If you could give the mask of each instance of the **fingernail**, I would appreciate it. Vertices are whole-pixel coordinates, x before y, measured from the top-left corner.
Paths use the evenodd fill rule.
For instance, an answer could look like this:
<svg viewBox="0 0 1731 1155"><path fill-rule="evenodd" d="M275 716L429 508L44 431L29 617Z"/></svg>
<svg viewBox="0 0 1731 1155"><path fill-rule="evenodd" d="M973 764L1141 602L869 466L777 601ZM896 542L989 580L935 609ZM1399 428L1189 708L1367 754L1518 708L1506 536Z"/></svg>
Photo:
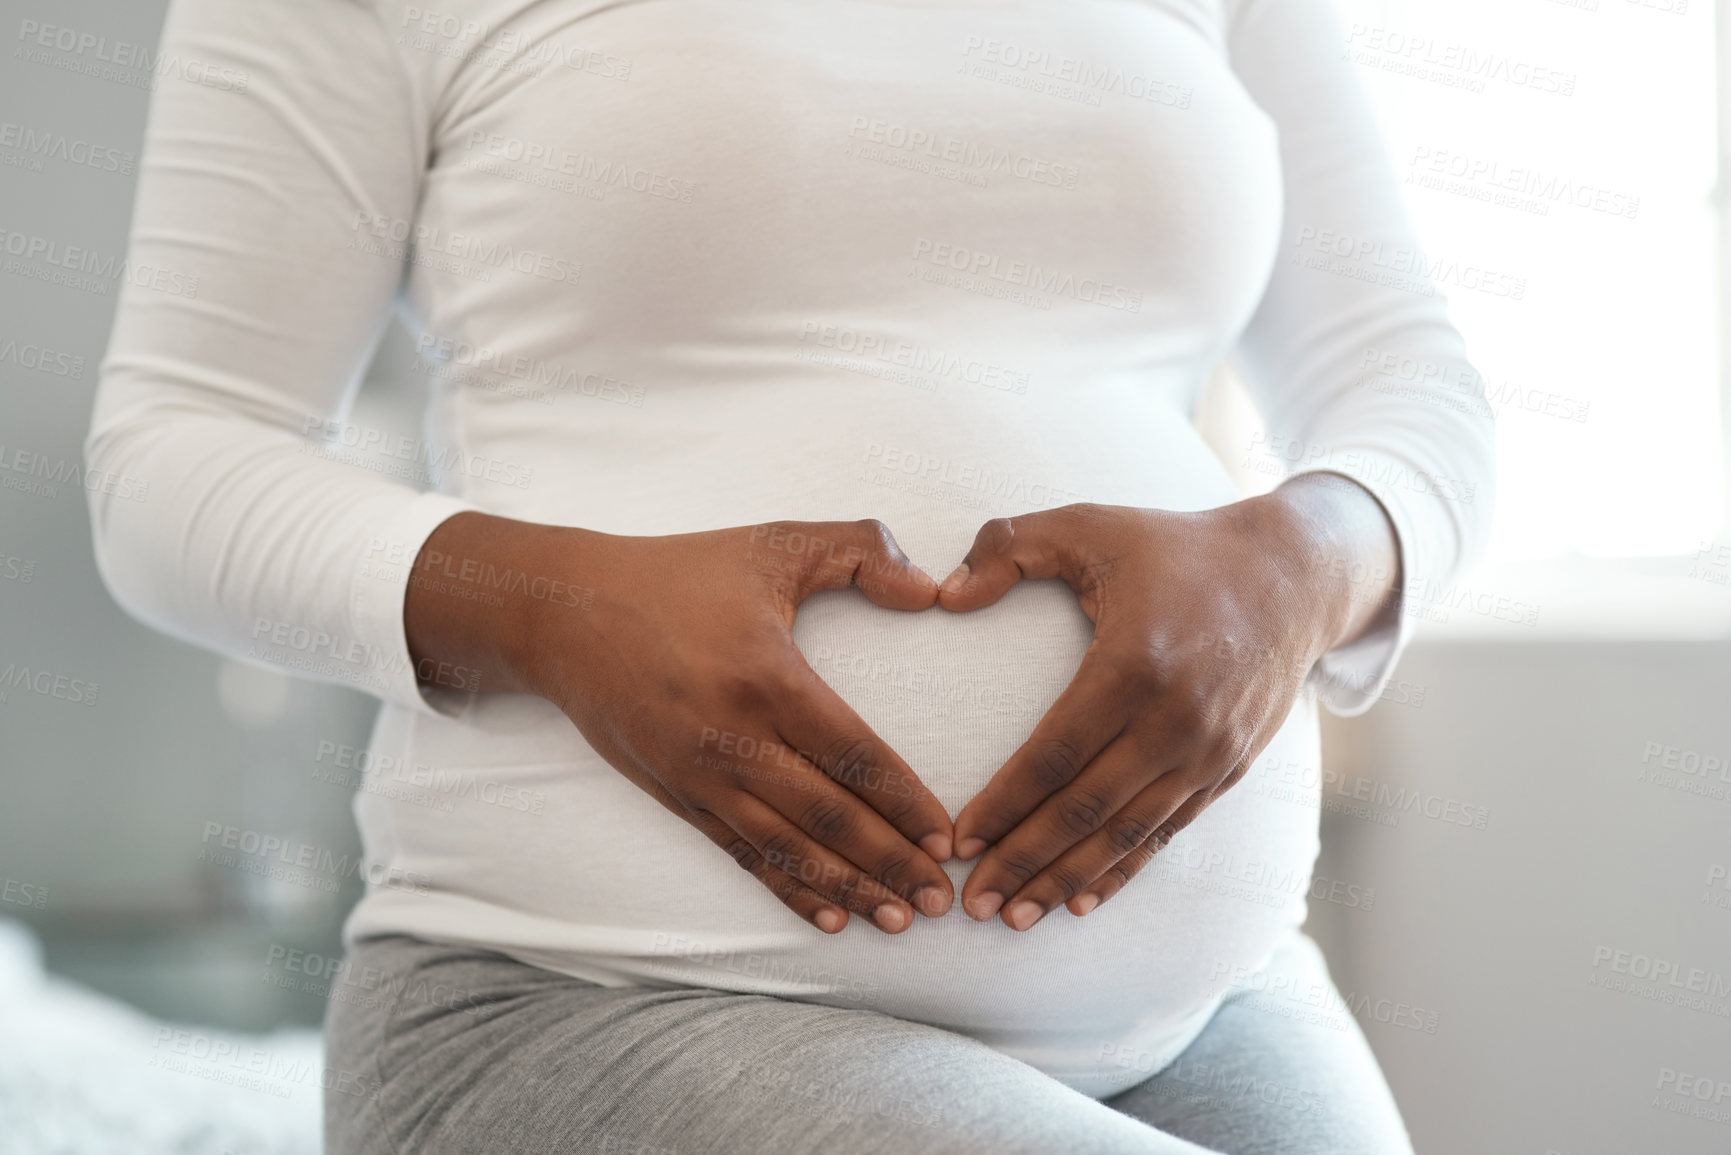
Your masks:
<svg viewBox="0 0 1731 1155"><path fill-rule="evenodd" d="M910 567L911 571L915 576L917 582L924 585L934 587L938 584L934 578L922 568L917 567Z"/></svg>
<svg viewBox="0 0 1731 1155"><path fill-rule="evenodd" d="M941 588L941 593L954 594L959 592L968 579L970 574L969 566L964 562L957 567L945 580Z"/></svg>
<svg viewBox="0 0 1731 1155"><path fill-rule="evenodd" d="M920 910L929 917L940 917L947 912L951 904L951 897L940 888L933 886L926 886L916 892L915 899Z"/></svg>
<svg viewBox="0 0 1731 1155"><path fill-rule="evenodd" d="M831 908L820 910L814 918L820 929L827 933L835 933L841 929L845 923L845 916L841 911Z"/></svg>
<svg viewBox="0 0 1731 1155"><path fill-rule="evenodd" d="M921 849L935 861L940 863L949 860L952 856L952 841L949 835L938 833L926 835L920 842Z"/></svg>
<svg viewBox="0 0 1731 1155"><path fill-rule="evenodd" d="M903 909L893 904L886 903L874 909L873 920L884 930L894 932L902 930L908 923L908 915Z"/></svg>
<svg viewBox="0 0 1731 1155"><path fill-rule="evenodd" d="M1024 900L1013 904L1005 913L1005 921L1015 930L1024 931L1033 925L1044 913L1041 907L1033 901Z"/></svg>
<svg viewBox="0 0 1731 1155"><path fill-rule="evenodd" d="M1092 894L1086 894L1074 899L1074 912L1078 917L1085 916L1099 905L1099 898Z"/></svg>
<svg viewBox="0 0 1731 1155"><path fill-rule="evenodd" d="M984 840L974 837L970 837L961 841L956 850L956 857L965 860L971 860L983 852L986 847Z"/></svg>
<svg viewBox="0 0 1731 1155"><path fill-rule="evenodd" d="M971 917L979 921L986 921L993 917L997 912L1004 900L1003 896L994 892L987 892L977 897L967 904L966 908Z"/></svg>

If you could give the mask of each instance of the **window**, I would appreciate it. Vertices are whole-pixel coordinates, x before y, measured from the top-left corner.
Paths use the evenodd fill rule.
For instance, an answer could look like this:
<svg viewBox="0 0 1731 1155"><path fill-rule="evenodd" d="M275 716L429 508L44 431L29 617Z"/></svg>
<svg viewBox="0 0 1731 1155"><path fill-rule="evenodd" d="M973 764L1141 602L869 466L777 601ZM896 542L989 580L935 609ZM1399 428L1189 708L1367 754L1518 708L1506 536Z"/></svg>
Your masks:
<svg viewBox="0 0 1731 1155"><path fill-rule="evenodd" d="M1523 287L1519 297L1443 285L1499 420L1499 503L1490 561L1516 562L1568 556L1632 557L1692 554L1725 527L1725 429L1720 402L1715 14L1709 0L1340 0L1350 30L1343 50L1359 69L1376 104L1421 237L1431 256L1497 271Z"/></svg>

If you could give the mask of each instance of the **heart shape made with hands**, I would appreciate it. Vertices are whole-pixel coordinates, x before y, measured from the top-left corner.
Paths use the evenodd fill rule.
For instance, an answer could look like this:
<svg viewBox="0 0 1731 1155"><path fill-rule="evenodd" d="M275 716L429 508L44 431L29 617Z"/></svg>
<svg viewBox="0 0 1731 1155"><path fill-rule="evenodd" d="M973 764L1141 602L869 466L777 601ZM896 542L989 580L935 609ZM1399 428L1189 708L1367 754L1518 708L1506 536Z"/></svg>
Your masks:
<svg viewBox="0 0 1731 1155"><path fill-rule="evenodd" d="M1013 828L1015 815L1000 812L1005 803L1034 810L1016 787L1019 754L1076 675L1096 633L1079 593L1060 580L1020 580L1062 575L1020 570L1007 552L1018 527L1027 543L1029 518L986 522L962 564L935 587L928 607L900 606L890 614L862 606L861 589L824 591L801 605L792 633L811 666L936 798L955 823L952 845L958 859L978 859L987 848L982 829L993 840ZM990 854L967 872L948 870L960 893L973 871L994 866ZM990 919L997 909L989 898L985 907L963 907L972 917ZM871 567L867 565L852 584L873 593ZM1036 788L1049 791L1056 783L1042 771Z"/></svg>
<svg viewBox="0 0 1731 1155"><path fill-rule="evenodd" d="M967 915L1025 931L1061 904L1080 917L1114 895L1178 832L1242 777L1288 717L1313 665L1350 625L1310 575L1309 531L1281 500L1250 500L1195 513L1078 504L984 523L963 562L938 584L931 605L955 616L939 626L920 613L872 617L869 633L859 621L815 620L795 636L813 664L953 814L954 857L977 860L960 896ZM922 714L908 704L921 699L952 707Z"/></svg>

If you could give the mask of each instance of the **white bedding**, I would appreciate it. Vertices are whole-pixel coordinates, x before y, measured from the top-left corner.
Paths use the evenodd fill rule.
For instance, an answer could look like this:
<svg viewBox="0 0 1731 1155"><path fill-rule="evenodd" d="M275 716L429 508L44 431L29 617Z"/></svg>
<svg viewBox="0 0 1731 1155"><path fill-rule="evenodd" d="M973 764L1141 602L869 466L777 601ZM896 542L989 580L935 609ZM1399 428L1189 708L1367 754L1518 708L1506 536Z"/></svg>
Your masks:
<svg viewBox="0 0 1731 1155"><path fill-rule="evenodd" d="M322 1051L319 1031L302 1029L252 1035L160 1022L113 999L44 973L40 944L20 923L0 919L0 1155L316 1155L320 1150Z"/></svg>

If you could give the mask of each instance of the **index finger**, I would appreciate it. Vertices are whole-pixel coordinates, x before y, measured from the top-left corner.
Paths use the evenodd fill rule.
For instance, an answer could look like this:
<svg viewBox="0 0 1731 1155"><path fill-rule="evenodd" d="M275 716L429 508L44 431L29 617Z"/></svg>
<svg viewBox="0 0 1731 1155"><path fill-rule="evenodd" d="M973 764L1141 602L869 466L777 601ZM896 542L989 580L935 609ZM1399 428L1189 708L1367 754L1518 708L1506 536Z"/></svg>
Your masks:
<svg viewBox="0 0 1731 1155"><path fill-rule="evenodd" d="M801 657L798 689L777 709L776 722L779 736L827 776L860 798L900 835L917 858L907 869L919 876L919 885L935 885L950 894L949 878L935 865L952 857L954 828L946 809L906 763Z"/></svg>
<svg viewBox="0 0 1731 1155"><path fill-rule="evenodd" d="M1050 796L1068 785L1129 725L1130 713L1127 689L1091 646L1074 678L1035 727L1031 736L1013 753L982 790L966 804L955 823L957 857L971 860L1018 825Z"/></svg>

